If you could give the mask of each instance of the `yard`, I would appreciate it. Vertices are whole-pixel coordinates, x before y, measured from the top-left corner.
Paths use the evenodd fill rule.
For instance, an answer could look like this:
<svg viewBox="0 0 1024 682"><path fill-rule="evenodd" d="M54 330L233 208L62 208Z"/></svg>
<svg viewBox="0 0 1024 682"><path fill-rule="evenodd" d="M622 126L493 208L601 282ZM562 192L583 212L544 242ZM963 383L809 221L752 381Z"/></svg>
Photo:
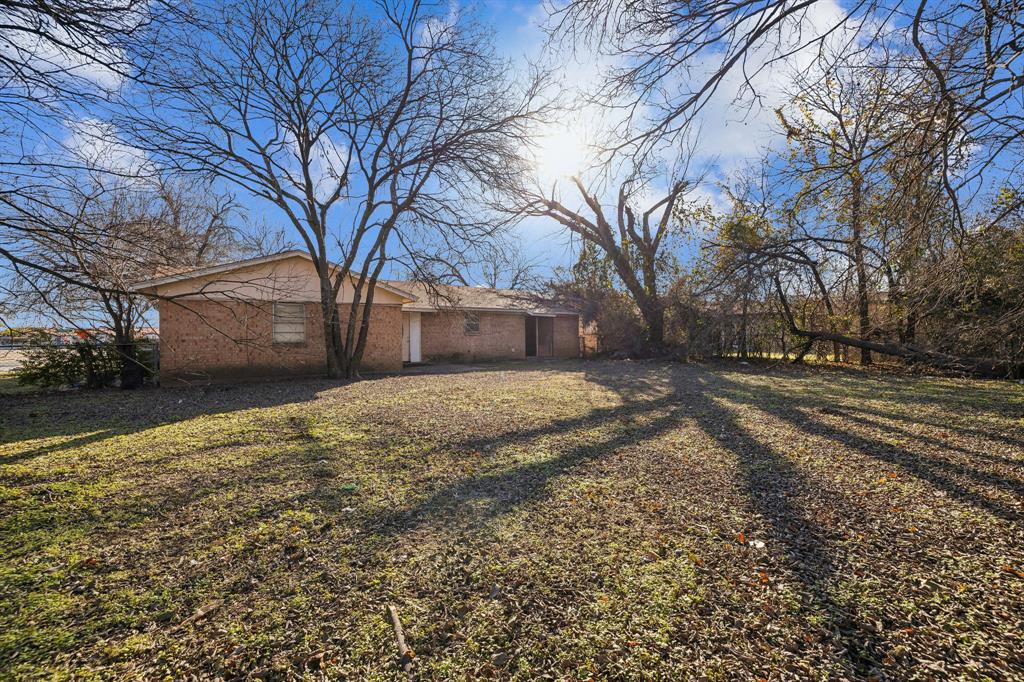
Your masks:
<svg viewBox="0 0 1024 682"><path fill-rule="evenodd" d="M888 375L869 372L717 365L569 362L485 367L340 384L310 382L70 395L0 394L0 677L14 679L206 677L400 679L395 638L384 609L397 606L420 679L533 678L763 679L914 678L1005 679L1024 676L1024 388L1015 384Z"/></svg>

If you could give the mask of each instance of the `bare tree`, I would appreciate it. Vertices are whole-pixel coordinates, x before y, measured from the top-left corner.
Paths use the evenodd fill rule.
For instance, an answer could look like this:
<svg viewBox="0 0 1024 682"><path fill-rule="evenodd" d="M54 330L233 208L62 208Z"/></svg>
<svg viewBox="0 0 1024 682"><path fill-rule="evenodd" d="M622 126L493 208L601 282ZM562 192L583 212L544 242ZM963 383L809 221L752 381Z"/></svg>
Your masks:
<svg viewBox="0 0 1024 682"><path fill-rule="evenodd" d="M163 87L152 94L153 113L140 119L134 110L122 124L135 130L137 141L179 168L210 173L276 206L312 257L319 280L328 376L355 377L365 348L375 284L386 262L398 254L416 260L417 231L428 231L444 244L484 238L495 229L485 216L459 200L478 187L507 184L519 168L519 156L531 122L543 111L541 77L520 85L495 54L486 35L460 15L420 2L382 1L367 15L325 0L297 3L280 0L242 0L213 8L199 29L168 48L158 64ZM338 309L338 294L350 282L354 293L345 315Z"/></svg>
<svg viewBox="0 0 1024 682"><path fill-rule="evenodd" d="M521 186L518 191L516 213L521 216L537 216L550 218L578 237L595 246L605 254L644 319L647 352L659 353L665 348L665 303L663 296L671 270L673 239L678 236L687 195L700 183L687 177L685 167L678 175L670 178L667 191L644 208L635 206L650 185L636 172L619 185L616 202L610 206L606 205L596 183L590 188L578 177L571 178L572 186L583 205L575 208L560 197L556 186L546 193L537 184Z"/></svg>
<svg viewBox="0 0 1024 682"><path fill-rule="evenodd" d="M538 268L540 262L535 258L528 258L517 245L497 240L487 245L478 259L484 286L512 290L535 290L539 288Z"/></svg>
<svg viewBox="0 0 1024 682"><path fill-rule="evenodd" d="M59 219L47 229L58 232L74 221L74 212L61 209L73 203L74 187L85 181L81 174L97 170L67 149L68 122L82 121L92 109L115 97L124 82L145 79L146 41L155 32L177 25L184 15L175 7L160 0L55 0L0 0L0 258L7 268L37 269L49 276L61 276L23 254L25 229L34 234L40 228L39 217L49 215ZM110 170L110 177L135 173Z"/></svg>
<svg viewBox="0 0 1024 682"><path fill-rule="evenodd" d="M785 69L796 54L812 57L817 63L816 71L826 80L833 71L833 58L869 52L887 43L898 43L916 52L937 95L936 106L923 109L913 129L930 134L912 134L916 154L940 159L939 176L958 220L963 224L961 204L972 196L984 175L998 174L1017 184L1024 155L1024 119L1020 115L1020 94L1024 87L1024 62L1019 58L1024 29L1018 0L972 3L951 3L934 0L893 1L865 0L838 6L818 0L753 0L737 2L674 0L567 0L552 4L550 31L555 39L602 51L612 64L591 101L628 111L611 150L632 149L641 156L665 141L686 135L690 124L716 94L738 82L737 101L756 106L765 93L759 86L760 76L773 69ZM954 158L970 148L970 166L958 169Z"/></svg>
<svg viewBox="0 0 1024 682"><path fill-rule="evenodd" d="M217 194L199 182L163 180L156 184L132 185L111 190L97 184L79 188L74 204L37 217L36 229L24 229L20 253L36 267L16 269L7 286L20 313L43 319L52 319L70 327L95 326L109 329L120 360L122 388L136 387L142 379L136 352L137 333L145 324L150 305L145 297L130 292L133 283L161 273L193 268L221 260L239 251L235 233L228 220L235 207L230 196Z"/></svg>

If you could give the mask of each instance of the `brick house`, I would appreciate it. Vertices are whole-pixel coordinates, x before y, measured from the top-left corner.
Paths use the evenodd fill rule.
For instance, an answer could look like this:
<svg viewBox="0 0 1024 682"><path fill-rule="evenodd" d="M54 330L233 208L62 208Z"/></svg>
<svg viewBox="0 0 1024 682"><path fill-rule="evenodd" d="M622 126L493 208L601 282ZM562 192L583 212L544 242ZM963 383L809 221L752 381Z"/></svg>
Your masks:
<svg viewBox="0 0 1024 682"><path fill-rule="evenodd" d="M423 283L385 280L384 284L404 291L415 297L415 301L403 304L403 356L406 361L470 361L537 358L574 358L580 355L580 326L578 313L551 303L533 294L517 291L479 287L440 285L428 286Z"/></svg>
<svg viewBox="0 0 1024 682"><path fill-rule="evenodd" d="M165 381L197 379L314 374L323 373L325 365L322 317L319 308L319 286L311 257L303 251L286 251L279 254L173 274L137 284L133 290L155 298L159 317L161 379ZM379 281L375 288L363 368L372 372L397 372L408 362L525 359L529 357L577 357L579 353L579 319L575 312L551 305L534 296L509 291L471 287L429 287L413 282ZM348 282L339 293L339 313L345 325L355 289Z"/></svg>

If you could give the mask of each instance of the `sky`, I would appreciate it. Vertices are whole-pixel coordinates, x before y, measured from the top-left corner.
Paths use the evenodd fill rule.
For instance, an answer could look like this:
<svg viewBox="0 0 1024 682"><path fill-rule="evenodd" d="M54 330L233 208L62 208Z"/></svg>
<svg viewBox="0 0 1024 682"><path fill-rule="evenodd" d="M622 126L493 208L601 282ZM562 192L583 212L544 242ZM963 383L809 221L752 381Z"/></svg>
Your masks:
<svg viewBox="0 0 1024 682"><path fill-rule="evenodd" d="M709 205L719 214L728 208L718 185L733 171L759 159L768 148L776 147L785 139L777 134L773 109L780 104L786 76L785 68L759 74L758 85L764 98L758 107L737 106L734 100L739 84L739 76L729 80L703 111L699 123L699 143L695 147L694 170L708 170L706 181L691 194L692 199ZM496 30L496 47L506 58L521 61L543 57L561 65L561 77L566 86L587 89L597 84L605 58L578 45L573 51L553 52L546 44L546 35L542 27L548 16L545 2L486 0L465 7ZM538 153L541 174L550 182L564 184L569 176L577 173L592 155L587 145L587 131L608 122L601 112L589 111L553 129L542 141ZM531 218L516 226L515 236L524 254L536 261L545 274L571 264L575 258L572 241L566 231L549 219ZM832 0L821 3L821 21L827 21L843 10ZM665 185L654 182L647 192L651 204Z"/></svg>
<svg viewBox="0 0 1024 682"><path fill-rule="evenodd" d="M797 54L786 66L758 73L755 80L761 100L757 106L738 106L734 100L740 81L740 74L731 75L703 110L697 126L698 135L692 167L707 170L706 180L691 196L721 213L727 207L718 185L733 171L759 159L766 149L779 146L783 139L775 130L774 108L782 103L782 94L788 79L786 68L801 68L801 55ZM572 53L545 51L545 35L542 26L547 17L544 0L450 0L449 12L466 12L495 32L495 46L499 53L525 70L529 60L543 60L559 66L561 82L567 90L595 85L607 60L579 45ZM553 123L536 150L539 174L547 185L556 184L568 191L568 178L587 164L589 131L607 125L603 111L587 110ZM68 146L93 162L128 172L147 167L146 155L119 140L115 130L85 109L74 119L65 122L63 131L51 131ZM572 264L575 250L566 231L549 219L531 218L516 226L510 236L526 259L535 262L540 276L551 276L556 268ZM232 187L232 191L250 221L286 230L286 236L298 244L298 236L289 233L286 221L278 208ZM843 12L835 0L824 0L813 7L818 19L826 25ZM117 86L115 74L99 71L92 80L102 87ZM651 204L663 188L656 180L646 191ZM716 68L718 63L693 64L698 78L702 69ZM393 277L402 273L391 270L383 275Z"/></svg>
<svg viewBox="0 0 1024 682"><path fill-rule="evenodd" d="M763 98L758 107L736 106L734 100L740 76L728 81L708 104L699 120L699 143L695 148L694 169L709 169L705 183L695 189L690 198L709 204L720 213L727 207L718 185L730 172L759 158L768 146L775 145L782 139L774 131L774 107L781 103L781 86L786 77L782 69L760 73L757 85ZM524 71L531 60L558 65L558 77L567 91L587 90L596 85L607 59L578 44L573 51L548 49L543 25L548 17L545 0L449 0L449 12L468 12L476 21L494 30L496 51ZM610 123L605 113L593 108L554 122L537 149L538 173L547 187L556 184L569 201L577 197L568 184L568 177L579 173L593 155L587 145L591 133ZM516 226L510 236L527 260L537 263L538 275L547 276L576 260L571 236L551 219L528 218ZM236 191L237 199L252 220L288 230L278 208ZM135 167L141 162L129 150L115 142L100 151ZM647 198L640 200L645 209L667 188L667 178L662 185L655 181L647 190ZM842 10L831 0L818 3L826 21ZM388 277L400 277L403 273L396 266L383 274ZM477 273L467 273L472 282ZM100 125L97 121L85 125Z"/></svg>

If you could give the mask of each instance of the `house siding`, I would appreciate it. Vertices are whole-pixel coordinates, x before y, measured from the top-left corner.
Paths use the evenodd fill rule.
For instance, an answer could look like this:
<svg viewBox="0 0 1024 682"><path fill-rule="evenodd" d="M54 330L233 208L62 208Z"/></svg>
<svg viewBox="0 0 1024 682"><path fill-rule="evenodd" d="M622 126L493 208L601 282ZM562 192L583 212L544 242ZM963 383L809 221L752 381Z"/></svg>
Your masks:
<svg viewBox="0 0 1024 682"><path fill-rule="evenodd" d="M423 359L429 361L467 361L513 359L525 359L525 315L514 313L477 313L480 323L480 333L466 334L464 328L465 313L444 311L433 313L422 313L421 318L421 344Z"/></svg>
<svg viewBox="0 0 1024 682"><path fill-rule="evenodd" d="M161 356L161 379L166 383L188 379L285 376L319 374L325 372L325 349L322 318L318 303L306 302L306 341L301 344L275 344L272 339L272 302L259 302L182 300L175 303L163 302L159 305ZM369 333L361 367L366 371L395 372L402 368L402 334L400 305L374 305L371 311ZM340 305L339 310L342 326L348 322L349 305Z"/></svg>

